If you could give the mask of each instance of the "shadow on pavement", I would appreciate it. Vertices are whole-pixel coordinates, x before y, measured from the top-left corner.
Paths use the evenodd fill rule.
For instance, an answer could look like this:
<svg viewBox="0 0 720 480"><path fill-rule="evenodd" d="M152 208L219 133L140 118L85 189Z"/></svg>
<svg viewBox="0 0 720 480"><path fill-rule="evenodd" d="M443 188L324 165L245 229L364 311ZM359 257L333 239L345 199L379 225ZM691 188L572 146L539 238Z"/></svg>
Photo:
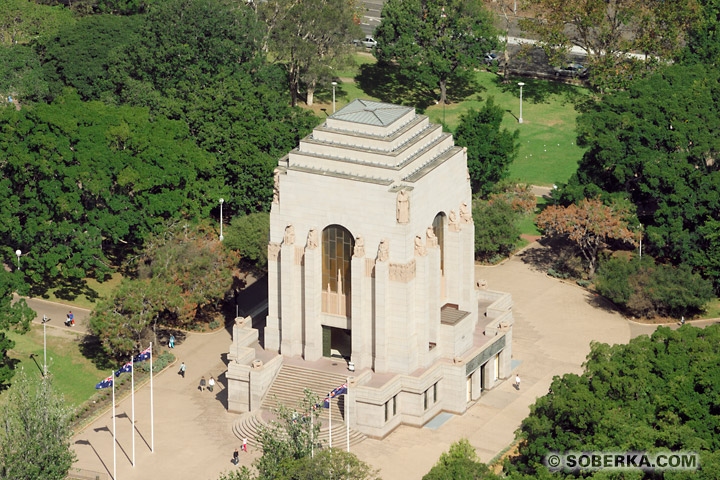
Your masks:
<svg viewBox="0 0 720 480"><path fill-rule="evenodd" d="M100 455L90 441L86 440L78 440L74 443L77 445L85 445L90 446L90 447L93 451L105 469L105 470L112 479L112 474Z"/></svg>

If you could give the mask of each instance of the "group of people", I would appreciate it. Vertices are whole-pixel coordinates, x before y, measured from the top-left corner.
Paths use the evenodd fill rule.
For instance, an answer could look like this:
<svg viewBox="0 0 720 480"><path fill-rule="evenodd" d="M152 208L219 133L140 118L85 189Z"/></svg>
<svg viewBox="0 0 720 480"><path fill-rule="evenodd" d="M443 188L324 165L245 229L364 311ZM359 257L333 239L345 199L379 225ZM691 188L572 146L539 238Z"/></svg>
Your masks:
<svg viewBox="0 0 720 480"><path fill-rule="evenodd" d="M215 384L215 380L213 376L211 376L209 380L206 382L206 380L204 376L202 376L199 386L199 391L203 391L206 387L208 391L213 392L213 391Z"/></svg>
<svg viewBox="0 0 720 480"><path fill-rule="evenodd" d="M66 326L71 327L75 325L74 315L73 315L72 311L68 311L70 312L66 315L66 321L64 322Z"/></svg>
<svg viewBox="0 0 720 480"><path fill-rule="evenodd" d="M237 448L236 448L233 454L232 460L231 461L234 465L238 465L239 463L239 449ZM241 448L240 446L240 450L241 450L247 453L248 451L248 447L247 438L243 438L243 442Z"/></svg>

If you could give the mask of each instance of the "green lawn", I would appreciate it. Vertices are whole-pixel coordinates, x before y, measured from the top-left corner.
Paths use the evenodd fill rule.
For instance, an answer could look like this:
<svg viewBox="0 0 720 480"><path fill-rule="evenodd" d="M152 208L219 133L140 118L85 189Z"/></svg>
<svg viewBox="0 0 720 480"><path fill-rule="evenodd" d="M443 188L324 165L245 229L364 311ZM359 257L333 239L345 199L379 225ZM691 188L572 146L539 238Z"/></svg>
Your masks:
<svg viewBox="0 0 720 480"><path fill-rule="evenodd" d="M531 214L523 215L517 224L521 234L536 236L542 235L535 224L537 216L548 204L548 199L541 197L536 197L537 205L534 213Z"/></svg>
<svg viewBox="0 0 720 480"><path fill-rule="evenodd" d="M512 77L505 85L499 75L481 70L475 74L476 84L471 90L460 91L460 86L449 85L448 92L452 103L444 107L434 103L436 95L411 84L389 68L381 68L376 65L373 57L361 53L356 55L357 66L338 71L338 78L348 79L353 78L354 82L340 81L336 89L336 108L338 109L357 98L364 98L416 106L417 110L429 116L432 122L443 123L453 131L458 125L461 115L471 108L480 108L490 95L507 113L503 121L504 128L520 130L520 148L518 157L511 167L510 172L511 177L523 182L546 186L566 182L574 171L584 151L576 145L575 122L578 113L575 106L590 92L582 87L551 81ZM523 124L518 124L519 106L519 92L518 81L523 81ZM318 100L324 102L332 97L331 91L316 93Z"/></svg>
<svg viewBox="0 0 720 480"><path fill-rule="evenodd" d="M54 385L70 404L77 406L89 399L96 392L94 385L109 375L109 371L98 370L91 360L82 356L80 342L83 336L53 328L47 328L47 354L48 370L53 376ZM20 360L18 368L22 367L30 375L41 375L43 363L43 327L34 323L30 332L24 335L10 332L8 336L17 343L9 353L9 357ZM0 395L1 403L4 395Z"/></svg>

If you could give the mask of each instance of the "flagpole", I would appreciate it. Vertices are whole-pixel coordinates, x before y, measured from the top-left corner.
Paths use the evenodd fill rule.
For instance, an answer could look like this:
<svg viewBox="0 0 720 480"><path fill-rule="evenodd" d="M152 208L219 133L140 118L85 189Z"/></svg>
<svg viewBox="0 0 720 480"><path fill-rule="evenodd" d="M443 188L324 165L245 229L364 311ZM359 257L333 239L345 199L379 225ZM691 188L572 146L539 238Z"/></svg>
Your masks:
<svg viewBox="0 0 720 480"><path fill-rule="evenodd" d="M329 448L332 448L332 413L331 415L332 409L332 398L329 394L328 396L329 410Z"/></svg>
<svg viewBox="0 0 720 480"><path fill-rule="evenodd" d="M349 416L350 412L349 397L349 388L346 391L344 401L345 399L345 420L346 424L347 442L347 452L350 453L350 423ZM349 381L347 385L349 386Z"/></svg>
<svg viewBox="0 0 720 480"><path fill-rule="evenodd" d="M115 407L115 390L114 386L115 382L114 377L114 372L111 372L110 376L112 383L112 413L113 435L113 480L117 480L116 469L116 444L117 446L116 437L116 422L115 418L116 414Z"/></svg>
<svg viewBox="0 0 720 480"><path fill-rule="evenodd" d="M153 382L152 353L152 342L150 342L150 359L149 357L150 363L150 399L151 421L151 452L154 452L154 422L153 413L154 415L153 408Z"/></svg>
<svg viewBox="0 0 720 480"><path fill-rule="evenodd" d="M131 356L131 394L132 416L132 453L133 457L132 464L133 468L135 465L135 419L134 396L134 359L132 355Z"/></svg>
<svg viewBox="0 0 720 480"><path fill-rule="evenodd" d="M314 430L313 423L314 409L311 409L310 416L311 414L311 429L310 433L311 439L311 458L314 458L314 450L313 431Z"/></svg>

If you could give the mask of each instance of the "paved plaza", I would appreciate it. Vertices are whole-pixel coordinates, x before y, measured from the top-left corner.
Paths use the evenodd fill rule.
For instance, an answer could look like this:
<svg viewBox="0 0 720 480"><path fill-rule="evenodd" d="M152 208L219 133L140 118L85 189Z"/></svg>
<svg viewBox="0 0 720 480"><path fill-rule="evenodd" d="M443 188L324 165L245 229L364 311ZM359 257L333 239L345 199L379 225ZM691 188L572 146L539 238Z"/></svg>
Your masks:
<svg viewBox="0 0 720 480"><path fill-rule="evenodd" d="M627 342L631 337L652 332L655 327L635 324L609 309L592 295L575 285L549 277L523 261L523 255L518 255L498 266L476 268L476 278L486 280L490 289L510 292L514 298L513 365L523 381L518 392L508 380L487 393L463 416L453 416L436 429L401 426L381 441L369 439L354 447L354 453L379 470L382 479L418 479L428 472L441 453L462 436L468 438L483 461L488 461L512 442L516 430L537 397L546 394L553 376L571 372L580 373L592 340L614 344ZM210 334L192 334L173 352L189 366L185 380L176 374L177 364L155 378L155 453L150 454L149 389L147 385L139 389L135 397L138 435L136 439L136 467L130 465L132 453L129 398L119 403L116 420L118 437L117 479L171 478L176 479L216 479L220 473L235 467L230 462L232 451L241 443L231 432L232 423L240 416L226 412L225 377L225 354L231 341L229 332L223 330ZM111 478L113 462L111 414L106 412L72 440L78 458L76 467L103 473ZM197 391L198 381L203 376L215 375L221 387L214 393ZM241 454L241 465L249 465L259 452Z"/></svg>

